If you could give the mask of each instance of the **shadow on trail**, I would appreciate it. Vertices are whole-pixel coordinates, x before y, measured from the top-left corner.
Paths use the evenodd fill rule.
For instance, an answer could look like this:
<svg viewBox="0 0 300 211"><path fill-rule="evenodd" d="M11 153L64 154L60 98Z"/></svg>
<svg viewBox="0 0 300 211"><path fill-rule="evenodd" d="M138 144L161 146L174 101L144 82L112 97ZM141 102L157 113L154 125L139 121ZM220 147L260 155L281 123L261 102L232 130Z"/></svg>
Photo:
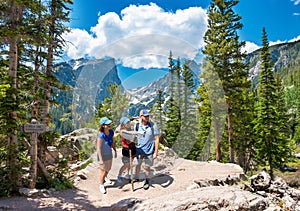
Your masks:
<svg viewBox="0 0 300 211"><path fill-rule="evenodd" d="M16 196L5 198L0 198L0 211L5 210L20 210L24 211L41 210L72 210L99 210L100 207L96 207L92 205L90 201L88 200L86 195L82 193L78 193L79 189L73 188L75 189L70 189L62 191L56 192L47 196L38 196L29 198L22 196Z"/></svg>
<svg viewBox="0 0 300 211"><path fill-rule="evenodd" d="M174 180L170 175L164 174L157 174L151 178L150 188L155 188L155 185L159 185L164 188L166 188L172 184ZM131 184L129 180L123 180L123 182L122 183L118 183L114 180L111 180L115 183L112 185L107 187L107 189L111 188L115 188L122 189L123 192L132 191L131 186ZM134 191L136 191L143 188L142 184L144 183L144 179L143 181L135 182L134 183Z"/></svg>

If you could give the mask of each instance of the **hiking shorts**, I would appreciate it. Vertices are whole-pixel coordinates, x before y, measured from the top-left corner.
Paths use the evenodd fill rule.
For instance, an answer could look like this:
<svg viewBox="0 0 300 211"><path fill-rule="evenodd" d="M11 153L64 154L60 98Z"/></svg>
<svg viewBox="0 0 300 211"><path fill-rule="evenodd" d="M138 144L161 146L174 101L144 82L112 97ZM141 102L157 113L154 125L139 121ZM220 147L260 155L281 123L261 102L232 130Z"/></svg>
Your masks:
<svg viewBox="0 0 300 211"><path fill-rule="evenodd" d="M132 159L136 154L136 149L135 147L129 148L128 148L123 147L122 150L122 161L123 163L127 163L130 162L129 156L130 158L129 150L131 150L132 155Z"/></svg>
<svg viewBox="0 0 300 211"><path fill-rule="evenodd" d="M112 160L105 160L107 161L103 161L103 163L100 163L100 169L104 171L109 172L111 170L112 164Z"/></svg>
<svg viewBox="0 0 300 211"><path fill-rule="evenodd" d="M146 166L153 166L154 160L153 158L153 154L139 154L138 153L137 158L138 165L142 164L143 159L144 161Z"/></svg>

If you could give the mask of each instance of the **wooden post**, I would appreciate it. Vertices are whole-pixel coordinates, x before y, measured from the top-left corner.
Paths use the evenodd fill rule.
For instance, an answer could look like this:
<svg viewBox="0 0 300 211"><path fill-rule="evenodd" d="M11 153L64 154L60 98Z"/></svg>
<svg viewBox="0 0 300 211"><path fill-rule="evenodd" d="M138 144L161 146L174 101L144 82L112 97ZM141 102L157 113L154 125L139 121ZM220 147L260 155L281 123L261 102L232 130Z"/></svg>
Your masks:
<svg viewBox="0 0 300 211"><path fill-rule="evenodd" d="M30 179L29 188L34 189L36 184L37 172L37 133L31 133L30 138L31 136L30 144L31 142L30 153L32 162L30 170Z"/></svg>
<svg viewBox="0 0 300 211"><path fill-rule="evenodd" d="M129 147L129 151L130 165L130 173L131 183L132 191L134 191L134 180L133 176L132 161L132 151Z"/></svg>
<svg viewBox="0 0 300 211"><path fill-rule="evenodd" d="M46 168L39 158L37 156L37 163L39 167L42 171L42 172L49 183L52 183L51 178ZM30 150L31 146L27 140L25 139L27 138L23 138L22 141L24 145L25 145L28 150L29 148Z"/></svg>
<svg viewBox="0 0 300 211"><path fill-rule="evenodd" d="M30 143L28 147L30 150L30 154L32 162L30 169L30 177L29 188L34 189L36 184L37 172L37 167L39 164L39 167L43 168L41 164L42 164L40 160L38 159L37 150L38 152L37 138L37 134L45 132L45 125L41 124L37 124L37 120L34 118L32 118L31 123L32 124L25 124L24 127L24 132L29 133L30 133ZM41 170L44 171L44 169Z"/></svg>

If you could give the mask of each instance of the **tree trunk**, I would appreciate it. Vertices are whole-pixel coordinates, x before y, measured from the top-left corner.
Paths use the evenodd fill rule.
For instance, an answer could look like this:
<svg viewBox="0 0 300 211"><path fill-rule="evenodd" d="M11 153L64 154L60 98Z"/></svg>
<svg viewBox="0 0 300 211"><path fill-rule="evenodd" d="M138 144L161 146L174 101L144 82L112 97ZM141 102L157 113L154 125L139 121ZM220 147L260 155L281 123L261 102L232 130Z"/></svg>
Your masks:
<svg viewBox="0 0 300 211"><path fill-rule="evenodd" d="M219 126L218 121L216 117L213 117L214 119L213 118L214 124L215 139L216 143L216 161L220 162L221 158L220 140L219 133Z"/></svg>
<svg viewBox="0 0 300 211"><path fill-rule="evenodd" d="M34 189L36 184L37 172L37 158L38 160L37 153L37 133L32 133L30 138L31 140L31 146L30 151L32 162L32 164L30 170L30 179L29 188Z"/></svg>
<svg viewBox="0 0 300 211"><path fill-rule="evenodd" d="M49 81L52 75L53 61L54 42L55 26L55 14L56 8L55 6L56 0L52 0L51 3L51 20L49 34L49 43L47 51L48 55L47 59L46 74L47 79L46 79L44 87L45 96L46 98L44 102L43 108L43 112L41 116L41 122L46 126L48 126L50 121L49 116L50 104L51 90L50 81ZM46 154L45 154L47 147L47 143L44 141L40 141L39 150L39 157L41 160L45 160Z"/></svg>
<svg viewBox="0 0 300 211"><path fill-rule="evenodd" d="M17 129L17 111L15 110L10 113L11 120L12 119L16 127L13 130L9 135L8 162L9 176L11 183L12 192L16 191L19 184L20 175L19 173L18 160L16 155L18 155L18 150ZM17 78L18 56L18 43L19 39L18 34L8 39L9 43L9 72L8 70L9 75L12 79L11 85L11 89L17 89ZM12 1L11 6L10 21L12 22L11 29L13 31L18 31L18 25L22 17L23 9ZM16 109L16 95L14 91L13 91L11 96L14 101L14 106Z"/></svg>
<svg viewBox="0 0 300 211"><path fill-rule="evenodd" d="M228 102L226 103L227 109L227 113L228 127L228 131L229 147L230 156L229 160L230 158L230 163L234 163L235 158L234 153L234 149L232 141L233 139L233 130L231 121L230 116L231 115L230 110L230 103Z"/></svg>
<svg viewBox="0 0 300 211"><path fill-rule="evenodd" d="M35 189L37 175L38 155L37 156L38 151L37 134L38 133L32 133L30 137L31 145L31 147L30 151L32 162L30 170L30 182L29 187L33 189L34 187ZM35 52L36 55L35 60L34 78L34 82L33 93L36 95L37 94L38 90L39 80L39 66L40 68L39 61L39 48L38 46ZM33 101L32 115L32 119L38 120L38 100L36 96L35 96L34 103Z"/></svg>

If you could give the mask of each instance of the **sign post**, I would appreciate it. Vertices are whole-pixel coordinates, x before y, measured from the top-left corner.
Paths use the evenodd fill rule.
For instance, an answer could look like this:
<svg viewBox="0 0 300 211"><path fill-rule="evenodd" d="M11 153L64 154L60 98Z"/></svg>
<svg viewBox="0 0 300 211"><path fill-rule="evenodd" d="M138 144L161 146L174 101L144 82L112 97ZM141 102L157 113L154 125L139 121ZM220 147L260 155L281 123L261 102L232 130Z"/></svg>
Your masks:
<svg viewBox="0 0 300 211"><path fill-rule="evenodd" d="M36 119L32 119L31 124L24 124L24 132L28 133L32 133L30 135L30 140L31 146L30 153L32 161L32 164L30 170L30 179L29 188L34 189L36 184L37 170L37 134L45 132L45 125L43 124L36 124Z"/></svg>
<svg viewBox="0 0 300 211"><path fill-rule="evenodd" d="M24 124L24 132L29 133L41 133L45 132L45 125L43 124Z"/></svg>

